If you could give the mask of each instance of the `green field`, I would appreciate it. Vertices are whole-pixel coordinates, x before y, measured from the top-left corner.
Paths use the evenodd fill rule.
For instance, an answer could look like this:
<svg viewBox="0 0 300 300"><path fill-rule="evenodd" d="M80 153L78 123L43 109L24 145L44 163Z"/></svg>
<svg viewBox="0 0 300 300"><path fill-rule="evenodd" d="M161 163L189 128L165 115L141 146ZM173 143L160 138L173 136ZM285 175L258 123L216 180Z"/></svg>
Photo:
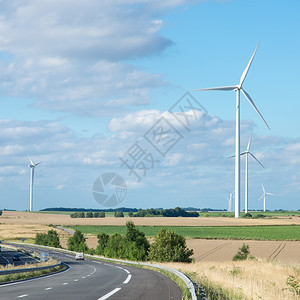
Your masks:
<svg viewBox="0 0 300 300"><path fill-rule="evenodd" d="M151 237L155 236L158 231L162 228L174 230L177 233L182 235L187 238L219 239L227 239L272 240L300 240L300 225L286 225L284 226L223 226L209 227L203 226L199 227L177 226L136 226L140 231L144 232L146 236ZM76 230L80 230L82 233L96 235L103 232L107 234L112 234L116 233L125 234L126 230L126 226L98 226L79 225L75 226L64 226Z"/></svg>

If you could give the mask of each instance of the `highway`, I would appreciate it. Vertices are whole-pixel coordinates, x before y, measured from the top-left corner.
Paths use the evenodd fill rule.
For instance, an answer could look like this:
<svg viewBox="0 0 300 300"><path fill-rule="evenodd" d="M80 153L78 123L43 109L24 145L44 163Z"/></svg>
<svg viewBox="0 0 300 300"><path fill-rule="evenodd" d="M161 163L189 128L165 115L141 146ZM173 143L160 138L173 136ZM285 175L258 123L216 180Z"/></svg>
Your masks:
<svg viewBox="0 0 300 300"><path fill-rule="evenodd" d="M74 255L64 253L50 250L49 255L67 264L70 268L63 272L40 278L9 284L0 285L0 296L1 300L12 299L50 299L65 300L72 299L85 300L124 299L133 300L135 299L176 300L182 299L182 295L178 286L168 278L157 272L140 268L115 264L110 262L102 262L90 259L86 259L83 261L75 261ZM30 247L22 247L30 250ZM45 252L44 248L39 251ZM37 251L36 247L33 248Z"/></svg>

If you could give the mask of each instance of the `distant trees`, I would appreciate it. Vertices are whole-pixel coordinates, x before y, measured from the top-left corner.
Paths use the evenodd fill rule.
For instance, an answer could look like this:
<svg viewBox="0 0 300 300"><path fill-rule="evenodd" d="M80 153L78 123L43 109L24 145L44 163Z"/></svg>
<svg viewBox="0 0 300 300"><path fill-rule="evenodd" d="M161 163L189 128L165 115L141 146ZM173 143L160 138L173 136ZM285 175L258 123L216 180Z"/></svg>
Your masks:
<svg viewBox="0 0 300 300"><path fill-rule="evenodd" d="M156 235L154 243L151 244L149 252L149 259L152 260L162 262L190 262L193 260L189 257L193 255L193 250L186 247L186 242L184 237L178 234L172 230L167 230L162 228Z"/></svg>
<svg viewBox="0 0 300 300"><path fill-rule="evenodd" d="M61 248L61 247L58 234L55 230L51 229L53 230L49 230L47 234L45 233L37 233L35 239L35 243L41 245L48 246L52 247Z"/></svg>
<svg viewBox="0 0 300 300"><path fill-rule="evenodd" d="M2 214L2 210L0 210L0 217Z"/></svg>
<svg viewBox="0 0 300 300"><path fill-rule="evenodd" d="M68 239L68 249L72 251L81 252L88 252L88 248L86 244L86 240L83 234L78 230L76 230L73 236Z"/></svg>
<svg viewBox="0 0 300 300"><path fill-rule="evenodd" d="M121 211L117 211L114 213L114 217L118 218L123 217L124 217L124 213Z"/></svg>
<svg viewBox="0 0 300 300"><path fill-rule="evenodd" d="M199 213L195 211L189 211L189 212L179 207L174 208L176 209L152 209L154 208L148 209L139 209L135 214L131 212L129 216L132 217L198 217Z"/></svg>
<svg viewBox="0 0 300 300"><path fill-rule="evenodd" d="M71 218L104 218L105 216L105 212L102 211L98 212L92 212L90 211L85 213L83 212L75 212L71 214L70 215Z"/></svg>

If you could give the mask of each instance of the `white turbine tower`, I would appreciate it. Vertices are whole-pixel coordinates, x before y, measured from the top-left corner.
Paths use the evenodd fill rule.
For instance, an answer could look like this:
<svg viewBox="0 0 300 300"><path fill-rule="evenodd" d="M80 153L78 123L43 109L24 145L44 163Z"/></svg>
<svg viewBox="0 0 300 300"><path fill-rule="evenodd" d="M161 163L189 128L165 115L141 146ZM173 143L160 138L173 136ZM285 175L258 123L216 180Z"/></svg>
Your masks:
<svg viewBox="0 0 300 300"><path fill-rule="evenodd" d="M234 198L234 192L235 191L231 192L225 190L228 194L229 192L229 197L225 196L225 197L228 201L228 212L231 212L232 210L232 202Z"/></svg>
<svg viewBox="0 0 300 300"><path fill-rule="evenodd" d="M266 210L266 195L274 195L276 194L269 193L265 191L263 184L260 185L262 185L263 193L259 199L259 200L263 198L264 199L263 208L264 213Z"/></svg>
<svg viewBox="0 0 300 300"><path fill-rule="evenodd" d="M244 155L246 156L245 159L245 213L248 213L248 155L250 155L264 168L265 168L261 162L250 152L250 147L252 139L252 133L251 136L250 136L246 151L241 153L240 155ZM231 156L229 157L235 157L235 155Z"/></svg>
<svg viewBox="0 0 300 300"><path fill-rule="evenodd" d="M254 52L244 71L241 76L239 84L234 86L214 87L215 88L197 89L193 91L207 91L211 90L224 91L229 91L234 90L236 93L236 133L235 154L235 218L240 218L240 90L242 93L255 110L259 115L265 123L270 130L270 128L248 93L242 88L242 86L246 77L253 60L259 44L259 42Z"/></svg>
<svg viewBox="0 0 300 300"><path fill-rule="evenodd" d="M30 175L30 211L34 210L33 209L33 191L34 175L34 171L35 167L41 163L43 162L33 163L33 162L29 156L28 154L28 156L30 163L28 166L31 170Z"/></svg>

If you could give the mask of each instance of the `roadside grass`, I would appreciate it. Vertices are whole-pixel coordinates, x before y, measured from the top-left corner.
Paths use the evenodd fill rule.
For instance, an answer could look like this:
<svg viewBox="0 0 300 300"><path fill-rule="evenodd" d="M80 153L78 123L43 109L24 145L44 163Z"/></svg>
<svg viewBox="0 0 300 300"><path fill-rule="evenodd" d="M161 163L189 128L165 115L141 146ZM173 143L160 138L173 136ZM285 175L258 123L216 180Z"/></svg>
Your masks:
<svg viewBox="0 0 300 300"><path fill-rule="evenodd" d="M207 262L199 262L190 264L176 263L168 263L160 264L177 269L185 273L194 281L201 285L205 291L208 299L250 299L277 299L294 300L299 299L300 291L299 283L300 277L300 271L299 264L285 264L278 262L257 259L249 261L245 261L231 262L233 261L215 263Z"/></svg>
<svg viewBox="0 0 300 300"><path fill-rule="evenodd" d="M154 237L161 228L172 230L186 238L213 239L226 239L249 240L285 240L296 241L300 240L300 225L275 225L271 226L203 226L199 227L191 226L136 226L140 231L144 232L147 237ZM126 226L113 226L105 225L107 226L97 225L75 225L73 226L65 226L66 228L70 228L74 230L79 230L84 234L96 235L100 233L105 233L110 235L115 233L124 234L126 233Z"/></svg>
<svg viewBox="0 0 300 300"><path fill-rule="evenodd" d="M25 263L24 265L5 265L7 266L0 265L0 271L9 270L20 269L24 269L38 267L42 267L51 265L58 264L58 261L52 258L51 258L46 262L29 263Z"/></svg>
<svg viewBox="0 0 300 300"><path fill-rule="evenodd" d="M259 215L263 215L267 217L265 218L276 218L298 216L300 217L300 211L265 211L267 212L259 211L249 211L253 218L257 217ZM229 217L234 218L234 212L222 211L217 211L211 212L213 211L210 211L206 212L199 212L199 217ZM241 217L242 217L246 214L243 212L241 212Z"/></svg>
<svg viewBox="0 0 300 300"><path fill-rule="evenodd" d="M22 280L38 277L51 274L56 272L61 271L67 267L65 265L61 265L59 266L48 269L43 270L35 271L20 273L10 274L4 275L0 275L0 283L4 283Z"/></svg>

